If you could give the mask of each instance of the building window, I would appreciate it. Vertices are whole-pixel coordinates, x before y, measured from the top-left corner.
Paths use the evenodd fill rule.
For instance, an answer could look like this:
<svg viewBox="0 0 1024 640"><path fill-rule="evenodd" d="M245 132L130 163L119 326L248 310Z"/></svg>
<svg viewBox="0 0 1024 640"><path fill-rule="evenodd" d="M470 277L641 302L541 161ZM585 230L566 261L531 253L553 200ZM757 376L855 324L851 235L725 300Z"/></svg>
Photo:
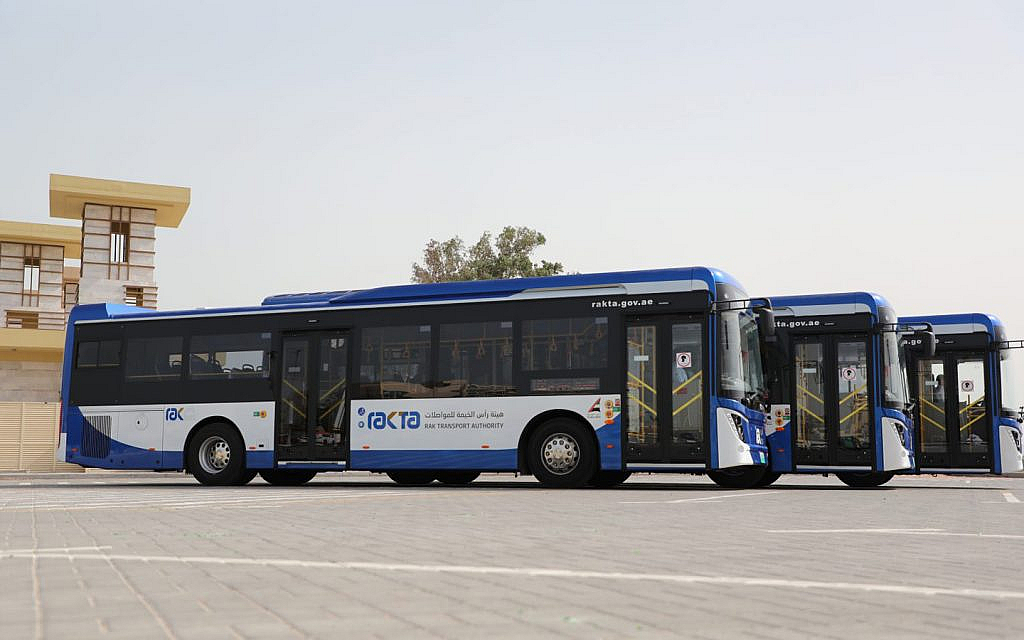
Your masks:
<svg viewBox="0 0 1024 640"><path fill-rule="evenodd" d="M135 286L125 286L124 302L127 305L139 307L144 307L144 292L143 287Z"/></svg>
<svg viewBox="0 0 1024 640"><path fill-rule="evenodd" d="M23 269L22 306L39 306L40 288L41 264L41 245L24 245Z"/></svg>
<svg viewBox="0 0 1024 640"><path fill-rule="evenodd" d="M369 328L362 330L360 377L361 397L366 399L381 398L399 399L404 398L427 398L435 396L429 379L431 330L430 324L391 327Z"/></svg>
<svg viewBox="0 0 1024 640"><path fill-rule="evenodd" d="M78 296L79 284L76 282L66 282L64 286L64 304L65 308L70 308L74 306L78 303Z"/></svg>
<svg viewBox="0 0 1024 640"><path fill-rule="evenodd" d="M128 263L130 230L130 223L123 221L111 221L110 246L110 262L113 264L124 264Z"/></svg>
<svg viewBox="0 0 1024 640"><path fill-rule="evenodd" d="M7 311L6 316L6 324L8 328L38 329L39 320L38 313L33 312L15 311Z"/></svg>

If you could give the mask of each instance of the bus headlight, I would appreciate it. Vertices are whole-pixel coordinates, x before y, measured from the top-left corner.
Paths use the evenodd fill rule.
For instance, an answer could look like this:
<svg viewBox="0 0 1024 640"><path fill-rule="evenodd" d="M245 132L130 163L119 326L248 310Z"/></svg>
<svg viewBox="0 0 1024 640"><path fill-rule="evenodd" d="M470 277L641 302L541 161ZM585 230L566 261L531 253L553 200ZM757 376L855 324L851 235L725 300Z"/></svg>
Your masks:
<svg viewBox="0 0 1024 640"><path fill-rule="evenodd" d="M746 442L746 438L744 426L742 417L737 413L731 413L730 411L729 415L734 425L737 435L742 442Z"/></svg>
<svg viewBox="0 0 1024 640"><path fill-rule="evenodd" d="M896 431L902 446L908 449L910 448L910 444L909 439L910 433L906 426L898 423L894 423L894 428Z"/></svg>

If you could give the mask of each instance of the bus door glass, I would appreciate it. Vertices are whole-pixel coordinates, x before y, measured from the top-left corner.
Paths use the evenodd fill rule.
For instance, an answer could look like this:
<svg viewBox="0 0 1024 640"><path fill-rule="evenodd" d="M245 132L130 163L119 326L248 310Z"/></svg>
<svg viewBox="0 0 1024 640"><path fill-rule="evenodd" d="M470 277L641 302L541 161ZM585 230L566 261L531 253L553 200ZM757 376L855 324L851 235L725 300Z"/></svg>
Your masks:
<svg viewBox="0 0 1024 640"><path fill-rule="evenodd" d="M837 464L871 464L871 437L872 429L867 355L868 349L866 340L840 340L836 342L837 363L838 419Z"/></svg>
<svg viewBox="0 0 1024 640"><path fill-rule="evenodd" d="M628 460L633 461L672 462L706 462L705 440L704 355L704 323L698 318L658 316L654 317L639 317L628 320L626 326L626 382L625 414L628 442Z"/></svg>
<svg viewBox="0 0 1024 640"><path fill-rule="evenodd" d="M872 461L871 435L872 427L871 392L868 357L868 340L862 337L813 336L794 338L795 411L793 420L795 464L808 466L817 465L828 466L847 465L870 466Z"/></svg>
<svg viewBox="0 0 1024 640"><path fill-rule="evenodd" d="M987 418L988 410L986 398L985 369L984 359L980 354L979 355L954 356L950 364L956 371L956 387L950 395L955 398L956 424L957 428L953 444L954 462L955 466L971 466L986 467L990 465L988 456L991 427Z"/></svg>
<svg viewBox="0 0 1024 640"><path fill-rule="evenodd" d="M919 466L946 466L949 462L949 447L947 439L946 390L946 376L944 359L940 358L918 358L913 365L913 380L915 395L914 399L917 409L917 448L916 455L920 456Z"/></svg>
<svg viewBox="0 0 1024 640"><path fill-rule="evenodd" d="M287 334L282 339L280 383L278 397L277 454L278 460L342 460L346 458L348 391L348 332L317 332L300 334Z"/></svg>
<svg viewBox="0 0 1024 640"><path fill-rule="evenodd" d="M826 429L826 394L824 348L823 341L816 339L797 339L794 350L796 409L793 419L795 443L798 463L809 464L828 464L828 441Z"/></svg>

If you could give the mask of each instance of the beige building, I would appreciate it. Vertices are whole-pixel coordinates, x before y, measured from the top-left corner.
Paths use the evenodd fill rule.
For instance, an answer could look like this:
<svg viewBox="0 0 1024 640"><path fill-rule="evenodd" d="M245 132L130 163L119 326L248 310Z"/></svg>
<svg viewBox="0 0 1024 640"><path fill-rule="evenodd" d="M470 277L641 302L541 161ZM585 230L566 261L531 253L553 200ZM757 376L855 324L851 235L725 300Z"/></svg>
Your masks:
<svg viewBox="0 0 1024 640"><path fill-rule="evenodd" d="M190 192L188 188L58 175L50 175L50 217L76 221L72 224L46 224L0 221L0 402L58 402L66 317L75 304L114 302L156 309L158 292L155 276L156 227L178 227L189 206Z"/></svg>

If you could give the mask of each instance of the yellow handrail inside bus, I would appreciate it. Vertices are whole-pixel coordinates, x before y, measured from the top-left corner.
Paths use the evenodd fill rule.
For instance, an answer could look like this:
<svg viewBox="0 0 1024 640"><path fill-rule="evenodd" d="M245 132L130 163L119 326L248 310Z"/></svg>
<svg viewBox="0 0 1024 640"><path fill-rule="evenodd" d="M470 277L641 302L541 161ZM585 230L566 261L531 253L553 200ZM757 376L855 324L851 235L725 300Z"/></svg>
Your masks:
<svg viewBox="0 0 1024 640"><path fill-rule="evenodd" d="M657 412L653 409L644 403L638 398L631 394L627 396L632 400L635 401L638 405L645 409L657 418Z"/></svg>
<svg viewBox="0 0 1024 640"><path fill-rule="evenodd" d="M672 393L673 395L677 393L693 381L701 377L703 372L701 370L689 378L674 389Z"/></svg>
<svg viewBox="0 0 1024 640"><path fill-rule="evenodd" d="M852 392L839 401L840 405L844 403L856 395L866 390L867 384L865 383L864 385L856 389Z"/></svg>
<svg viewBox="0 0 1024 640"><path fill-rule="evenodd" d="M656 389L651 386L641 379L633 374L628 372L628 376L633 379L637 381L641 386L649 390L652 394L656 395L657 393Z"/></svg>
<svg viewBox="0 0 1024 640"><path fill-rule="evenodd" d="M960 409L959 413L962 414L970 408L975 405L981 402L985 399L985 395L983 395L973 402L967 405Z"/></svg>
<svg viewBox="0 0 1024 640"><path fill-rule="evenodd" d="M797 385L798 390L815 399L820 403L824 404L824 400L811 391L800 385Z"/></svg>
<svg viewBox="0 0 1024 640"><path fill-rule="evenodd" d="M347 382L347 378L340 381L320 396L320 401L323 401L325 399L339 387L343 385Z"/></svg>
<svg viewBox="0 0 1024 640"><path fill-rule="evenodd" d="M674 416L681 412L696 401L702 397L702 392L698 392L695 396L674 410L672 415Z"/></svg>

